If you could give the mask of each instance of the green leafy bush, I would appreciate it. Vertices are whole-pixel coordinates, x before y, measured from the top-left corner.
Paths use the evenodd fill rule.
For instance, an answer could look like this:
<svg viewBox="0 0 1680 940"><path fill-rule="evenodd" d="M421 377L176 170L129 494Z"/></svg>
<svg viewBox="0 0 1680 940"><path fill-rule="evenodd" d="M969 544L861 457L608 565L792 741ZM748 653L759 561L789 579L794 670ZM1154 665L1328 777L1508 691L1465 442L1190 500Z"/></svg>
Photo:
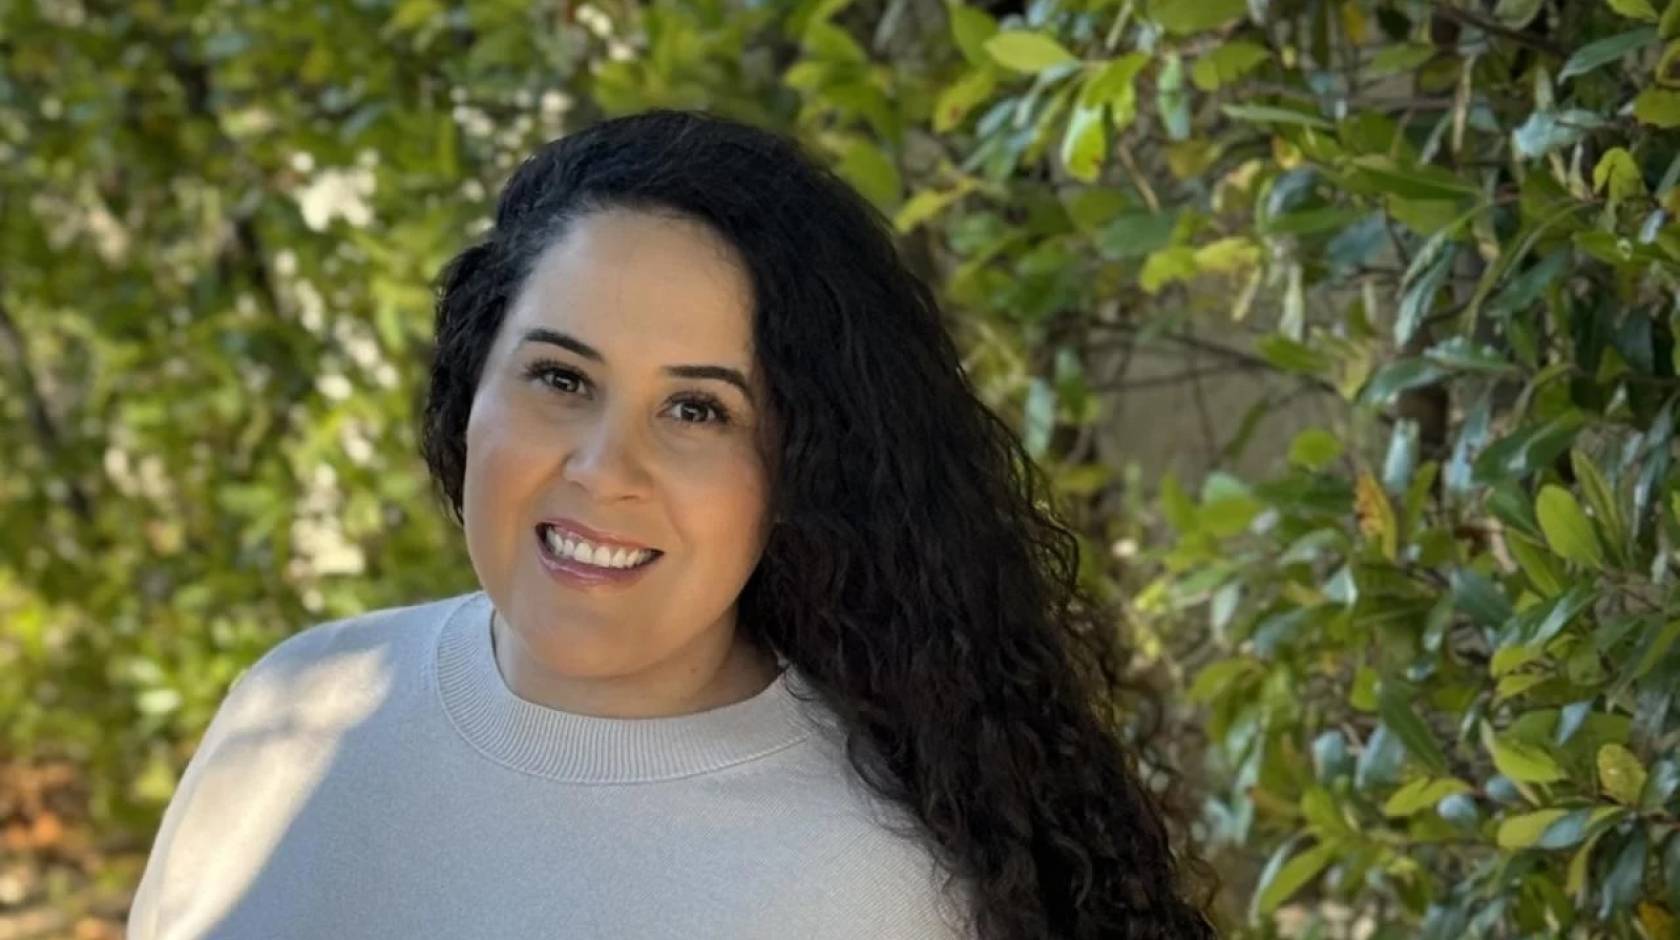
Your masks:
<svg viewBox="0 0 1680 940"><path fill-rule="evenodd" d="M1673 66L1680 58L1680 5L1502 3L1496 8L1354 3L1314 5L1256 26L1236 7L1193 24L1162 17L1153 61L1159 134L1189 151L1213 198L1187 200L1178 224L1140 264L1145 292L1222 277L1237 286L1229 315L1238 321L1269 303L1276 315L1256 351L1275 367L1327 388L1346 405L1335 424L1296 435L1280 472L1249 482L1216 473L1193 495L1168 476L1159 506L1173 533L1138 604L1159 631L1206 630L1188 696L1205 706L1219 784L1209 801L1212 838L1268 854L1247 914L1257 928L1309 890L1382 936L1673 936L1680 903L1680 714L1680 597L1673 588L1680 510L1673 467L1680 246L1680 146ZM1172 18L1219 4L1174 4ZM1089 68L1082 96L1106 66Z"/></svg>

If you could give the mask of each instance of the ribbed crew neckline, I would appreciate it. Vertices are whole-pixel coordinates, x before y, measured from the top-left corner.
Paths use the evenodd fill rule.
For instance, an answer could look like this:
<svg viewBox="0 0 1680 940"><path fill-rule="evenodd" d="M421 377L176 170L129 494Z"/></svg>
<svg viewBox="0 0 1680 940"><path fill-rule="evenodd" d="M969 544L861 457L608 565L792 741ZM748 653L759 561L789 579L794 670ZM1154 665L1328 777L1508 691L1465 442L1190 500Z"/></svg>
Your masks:
<svg viewBox="0 0 1680 940"><path fill-rule="evenodd" d="M555 709L522 699L508 687L497 666L491 644L492 603L483 589L468 594L446 615L437 635L434 658L436 689L450 722L473 747L489 759L515 770L556 781L600 784L653 782L712 772L773 753L803 741L813 730L803 719L802 702L793 695L794 686L809 696L795 666L784 661L781 673L763 690L749 699L701 712L656 718L626 719L592 716Z"/></svg>

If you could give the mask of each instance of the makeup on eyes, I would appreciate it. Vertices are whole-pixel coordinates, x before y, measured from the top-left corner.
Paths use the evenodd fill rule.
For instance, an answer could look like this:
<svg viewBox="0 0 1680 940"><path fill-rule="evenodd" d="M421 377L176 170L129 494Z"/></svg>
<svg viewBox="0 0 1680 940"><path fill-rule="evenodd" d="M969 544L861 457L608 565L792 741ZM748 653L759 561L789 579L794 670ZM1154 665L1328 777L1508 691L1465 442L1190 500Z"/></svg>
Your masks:
<svg viewBox="0 0 1680 940"><path fill-rule="evenodd" d="M522 377L529 381L535 381L560 394L573 394L574 389L560 387L547 379L554 376L566 378L580 388L593 384L590 379L578 370L551 358L537 358L522 369ZM712 393L700 391L683 392L673 403L677 405L690 404L710 409L710 414L716 416L707 420L685 421L681 423L704 425L709 424L723 428L737 424L735 412Z"/></svg>

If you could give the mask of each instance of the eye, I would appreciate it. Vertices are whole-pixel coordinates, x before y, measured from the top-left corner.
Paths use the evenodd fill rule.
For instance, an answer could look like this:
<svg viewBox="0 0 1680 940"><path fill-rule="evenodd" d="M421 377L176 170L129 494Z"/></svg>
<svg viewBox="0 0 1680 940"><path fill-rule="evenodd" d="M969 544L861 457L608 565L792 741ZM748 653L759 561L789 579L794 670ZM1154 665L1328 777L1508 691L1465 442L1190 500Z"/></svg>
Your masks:
<svg viewBox="0 0 1680 940"><path fill-rule="evenodd" d="M692 395L677 401L676 408L679 414L711 413L716 416L715 420L707 421L703 419L696 421L687 421L683 423L710 423L722 426L732 423L730 413L716 398L708 395ZM683 412L684 407L692 410Z"/></svg>
<svg viewBox="0 0 1680 940"><path fill-rule="evenodd" d="M535 380L559 392L569 393L581 390L586 380L574 370L566 368L551 360L538 360L527 367L523 375L528 379ZM569 387L566 383L572 383Z"/></svg>

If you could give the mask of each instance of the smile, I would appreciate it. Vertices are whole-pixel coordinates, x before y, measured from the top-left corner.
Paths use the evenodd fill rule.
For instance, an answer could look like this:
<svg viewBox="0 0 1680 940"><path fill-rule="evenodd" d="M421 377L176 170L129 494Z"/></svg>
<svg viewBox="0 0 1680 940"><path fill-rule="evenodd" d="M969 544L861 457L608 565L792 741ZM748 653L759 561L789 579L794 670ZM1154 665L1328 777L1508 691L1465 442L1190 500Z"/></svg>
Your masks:
<svg viewBox="0 0 1680 940"><path fill-rule="evenodd" d="M539 525L536 530L540 558L548 572L565 582L622 582L635 579L664 554L654 549L634 549L594 544L567 534L547 525Z"/></svg>
<svg viewBox="0 0 1680 940"><path fill-rule="evenodd" d="M609 569L627 569L644 566L663 554L655 549L636 549L608 546L599 542L589 542L575 535L556 529L551 524L538 525L538 535L551 556L558 561L575 561L588 566Z"/></svg>

